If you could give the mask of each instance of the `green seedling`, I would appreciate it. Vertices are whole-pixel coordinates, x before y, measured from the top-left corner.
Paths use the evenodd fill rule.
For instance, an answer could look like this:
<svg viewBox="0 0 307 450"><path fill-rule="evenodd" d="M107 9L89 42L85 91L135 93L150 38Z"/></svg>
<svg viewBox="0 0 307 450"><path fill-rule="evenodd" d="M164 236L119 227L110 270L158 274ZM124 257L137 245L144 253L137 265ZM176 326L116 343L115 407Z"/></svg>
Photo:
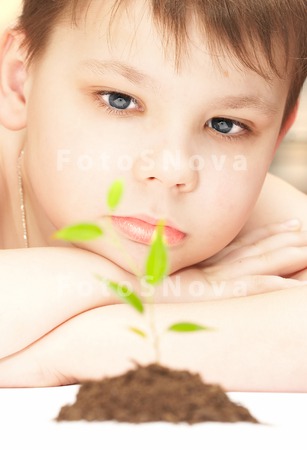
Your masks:
<svg viewBox="0 0 307 450"><path fill-rule="evenodd" d="M167 275L168 267L168 254L167 247L164 236L164 224L162 219L156 226L150 246L145 265L145 279L148 284L154 287L163 281ZM104 236L104 232L102 228L92 223L80 223L63 228L53 235L54 238L71 242L75 242L95 240ZM129 305L136 311L141 314L145 314L145 302L136 294L123 285L107 279L97 274L96 278L105 283L111 291L115 293L121 301ZM106 200L109 211L113 212L121 201L124 191L124 186L122 180L117 180L110 186ZM152 295L147 301L150 312L149 316L150 320L150 330L155 352L155 359L158 364L160 360L160 337L157 332L154 314L154 300ZM189 322L178 322L169 326L165 331L169 332L186 333L201 331L211 331L212 329L203 325ZM119 239L116 234L112 229L112 235L114 243L123 253L128 261L132 271L140 281L141 276L138 272L134 263L126 253L125 249L121 248ZM131 326L129 330L142 338L148 338L147 333L139 328Z"/></svg>

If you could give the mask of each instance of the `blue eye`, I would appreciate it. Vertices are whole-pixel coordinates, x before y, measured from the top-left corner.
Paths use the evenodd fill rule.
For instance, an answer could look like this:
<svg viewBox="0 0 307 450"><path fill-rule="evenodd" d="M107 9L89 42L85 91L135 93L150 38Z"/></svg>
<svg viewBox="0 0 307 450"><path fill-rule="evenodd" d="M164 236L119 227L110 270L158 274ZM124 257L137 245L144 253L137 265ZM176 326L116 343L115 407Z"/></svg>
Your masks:
<svg viewBox="0 0 307 450"><path fill-rule="evenodd" d="M207 124L208 127L213 129L219 133L227 135L233 135L238 134L244 130L248 129L245 125L237 121L230 119L219 117L216 118L213 118L208 121Z"/></svg>
<svg viewBox="0 0 307 450"><path fill-rule="evenodd" d="M107 105L116 110L127 110L134 109L138 107L137 102L134 98L128 95L122 93L116 92L104 92L100 94L103 100L104 100Z"/></svg>

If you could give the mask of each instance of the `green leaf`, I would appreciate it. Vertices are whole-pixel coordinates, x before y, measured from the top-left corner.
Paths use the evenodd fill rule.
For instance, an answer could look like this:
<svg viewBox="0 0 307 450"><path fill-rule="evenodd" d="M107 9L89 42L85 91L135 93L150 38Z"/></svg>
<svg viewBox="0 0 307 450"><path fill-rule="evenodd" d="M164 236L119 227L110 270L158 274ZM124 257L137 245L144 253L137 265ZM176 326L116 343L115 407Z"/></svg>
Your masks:
<svg viewBox="0 0 307 450"><path fill-rule="evenodd" d="M211 331L214 329L205 326L189 322L181 322L173 324L169 327L167 331L180 332L187 332L206 331Z"/></svg>
<svg viewBox="0 0 307 450"><path fill-rule="evenodd" d="M110 187L107 196L107 204L110 210L114 210L118 205L122 197L124 188L123 183L123 181L119 179L120 180L115 180Z"/></svg>
<svg viewBox="0 0 307 450"><path fill-rule="evenodd" d="M129 327L129 330L142 337L143 338L147 338L147 337L146 333L139 329L134 327Z"/></svg>
<svg viewBox="0 0 307 450"><path fill-rule="evenodd" d="M137 294L127 288L127 286L114 282L98 275L96 275L96 278L106 283L109 288L123 301L131 306L136 310L141 313L145 312L144 311L144 307L143 304L141 300L137 295Z"/></svg>
<svg viewBox="0 0 307 450"><path fill-rule="evenodd" d="M164 241L163 230L164 232L164 224L161 220L157 225L153 236L153 240L151 244L148 257L146 263L146 269L145 273L147 282L154 285L157 284L163 280L167 273L168 263L167 247Z"/></svg>
<svg viewBox="0 0 307 450"><path fill-rule="evenodd" d="M67 241L87 241L97 239L103 235L103 230L98 226L94 224L88 223L81 223L77 224L63 228L54 233L52 237L56 239Z"/></svg>

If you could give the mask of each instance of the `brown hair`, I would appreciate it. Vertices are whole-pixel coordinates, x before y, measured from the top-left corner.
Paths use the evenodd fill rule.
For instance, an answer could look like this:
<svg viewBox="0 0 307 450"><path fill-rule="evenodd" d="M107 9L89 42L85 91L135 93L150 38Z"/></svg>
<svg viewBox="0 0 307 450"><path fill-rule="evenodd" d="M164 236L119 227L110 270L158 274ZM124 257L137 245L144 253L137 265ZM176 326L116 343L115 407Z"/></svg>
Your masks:
<svg viewBox="0 0 307 450"><path fill-rule="evenodd" d="M291 82L284 115L284 121L294 107L307 74L307 13L306 0L146 0L151 7L154 21L161 29L162 35L166 42L172 40L175 44L176 61L180 61L180 55L188 40L188 21L191 17L196 18L196 22L202 32L206 33L212 54L216 55L227 54L234 56L235 60L269 79L271 73L284 77L289 73ZM46 48L53 31L58 22L69 13L72 20L72 24L77 25L77 18L79 13L89 6L92 0L23 0L23 9L17 29L24 32L26 37L24 43L28 56L29 63L38 58ZM128 6L129 0L114 0L111 18L111 22L119 9L124 5ZM284 50L284 62L282 72L276 60L276 47L279 52Z"/></svg>

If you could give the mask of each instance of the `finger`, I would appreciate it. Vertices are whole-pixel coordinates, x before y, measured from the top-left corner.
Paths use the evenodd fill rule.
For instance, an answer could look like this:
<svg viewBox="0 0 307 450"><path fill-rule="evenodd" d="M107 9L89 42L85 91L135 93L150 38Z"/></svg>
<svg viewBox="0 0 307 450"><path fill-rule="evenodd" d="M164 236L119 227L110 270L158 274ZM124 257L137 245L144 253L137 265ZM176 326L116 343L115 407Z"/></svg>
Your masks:
<svg viewBox="0 0 307 450"><path fill-rule="evenodd" d="M300 287L305 287L307 282L294 279L286 278L278 276L255 276L250 278L249 287L249 295L254 295L263 293Z"/></svg>
<svg viewBox="0 0 307 450"><path fill-rule="evenodd" d="M239 239L234 241L234 245L238 245L242 246L251 245L259 241L269 237L276 234L291 231L300 231L301 227L301 222L297 219L291 219L284 222L280 222L266 225L260 228L255 229L250 232L243 235Z"/></svg>
<svg viewBox="0 0 307 450"><path fill-rule="evenodd" d="M288 247L298 247L307 246L307 231L298 232L290 232L277 234L264 239L256 243L233 251L228 257L223 260L223 263L235 262L236 260L245 258L253 256L257 256L280 249Z"/></svg>
<svg viewBox="0 0 307 450"><path fill-rule="evenodd" d="M285 276L302 270L307 267L307 246L302 247L287 247L255 256L239 259L232 263L227 265L222 265L204 269L204 273L208 273L209 276L216 273L223 278L227 279L227 278L231 279L246 275L272 275Z"/></svg>
<svg viewBox="0 0 307 450"><path fill-rule="evenodd" d="M299 231L301 228L301 222L297 219L291 219L283 222L268 224L263 227L258 228L239 237L233 240L230 244L217 254L211 257L204 262L204 266L215 264L223 260L226 262L230 260L225 258L233 252L238 249L246 247L254 244L271 236L281 233L292 231Z"/></svg>
<svg viewBox="0 0 307 450"><path fill-rule="evenodd" d="M266 293L276 291L300 287L306 286L306 283L298 280L285 278L277 276L272 276L257 275L253 276L240 277L234 280L218 280L209 282L206 291L202 297L202 300L220 300L230 298L237 298Z"/></svg>
<svg viewBox="0 0 307 450"><path fill-rule="evenodd" d="M306 268L295 273L291 274L291 278L303 281L305 281L307 285L307 266Z"/></svg>

